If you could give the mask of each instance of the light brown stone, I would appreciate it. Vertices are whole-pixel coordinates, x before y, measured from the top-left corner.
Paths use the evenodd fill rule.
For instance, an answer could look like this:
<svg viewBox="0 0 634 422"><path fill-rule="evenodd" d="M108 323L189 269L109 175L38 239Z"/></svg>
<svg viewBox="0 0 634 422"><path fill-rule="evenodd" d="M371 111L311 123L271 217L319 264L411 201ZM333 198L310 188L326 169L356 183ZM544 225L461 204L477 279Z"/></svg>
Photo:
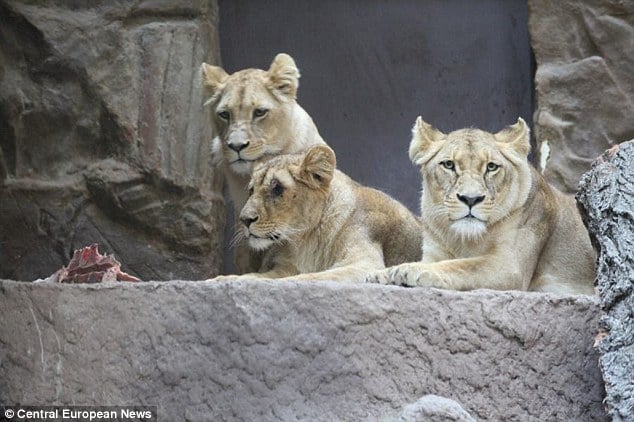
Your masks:
<svg viewBox="0 0 634 422"><path fill-rule="evenodd" d="M220 191L222 179L212 171L210 145L211 131L203 110L197 74L201 62L219 63L217 1L192 1L90 2L84 3L7 1L0 4L0 198L4 212L0 216L0 243L6 252L0 253L0 277L32 279L48 276L69 260L73 250L98 242L103 252L116 254L124 269L146 280L180 278L203 279L219 273L221 267L225 209Z"/></svg>
<svg viewBox="0 0 634 422"><path fill-rule="evenodd" d="M537 107L534 118L534 128L539 154L543 143L549 144L550 156L544 170L545 176L560 189L569 192L576 191L579 179L583 173L589 169L593 160L608 147L634 137L634 74L631 70L634 66L634 3L608 0L565 1L529 0L529 25L532 45L537 63L537 70L535 80L537 95ZM537 162L545 162L545 157L538 157Z"/></svg>

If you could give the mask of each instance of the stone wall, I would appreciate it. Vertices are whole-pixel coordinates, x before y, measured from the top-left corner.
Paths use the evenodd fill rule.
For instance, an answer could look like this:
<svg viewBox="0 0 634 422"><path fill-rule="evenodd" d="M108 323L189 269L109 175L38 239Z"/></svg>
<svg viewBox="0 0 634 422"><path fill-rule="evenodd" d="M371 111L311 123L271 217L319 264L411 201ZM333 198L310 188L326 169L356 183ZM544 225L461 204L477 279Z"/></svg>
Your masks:
<svg viewBox="0 0 634 422"><path fill-rule="evenodd" d="M634 2L605 0L563 0L559 1L541 0L529 0L529 26L532 46L538 66L535 77L537 105L533 121L538 148L538 162L545 163L544 173L548 180L564 191L575 192L581 175L588 170L594 159L610 147L634 137L634 56Z"/></svg>
<svg viewBox="0 0 634 422"><path fill-rule="evenodd" d="M219 193L221 181L210 169L210 129L202 111L201 91L196 85L196 74L202 61L219 63L217 26L218 10L216 1L67 2L5 1L0 1L0 277L29 280L50 275L68 261L73 250L98 241L102 251L116 254L125 270L144 279L163 280L179 277L200 279L219 273L224 222L224 201Z"/></svg>
<svg viewBox="0 0 634 422"><path fill-rule="evenodd" d="M391 420L400 414L403 407L430 393L458 402L476 421L520 420L525 421L607 421L602 409L603 385L593 344L600 311L596 297L484 291L465 293L419 288L351 284L261 281L225 283L191 282L111 283L96 285L40 284L0 281L0 307L4 323L0 325L0 404L51 404L55 403L159 405L159 421L194 420L315 420ZM414 412L408 405L401 416Z"/></svg>

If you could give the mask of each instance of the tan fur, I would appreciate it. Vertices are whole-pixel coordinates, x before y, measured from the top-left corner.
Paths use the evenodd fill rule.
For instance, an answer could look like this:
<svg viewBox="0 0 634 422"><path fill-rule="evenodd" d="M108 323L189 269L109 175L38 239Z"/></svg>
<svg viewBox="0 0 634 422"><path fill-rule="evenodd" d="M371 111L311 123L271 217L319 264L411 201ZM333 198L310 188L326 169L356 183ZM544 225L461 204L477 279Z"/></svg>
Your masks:
<svg viewBox="0 0 634 422"><path fill-rule="evenodd" d="M513 289L562 293L593 294L595 254L573 198L561 193L546 183L542 176L529 165L527 157L530 148L528 127L522 119L496 134L474 129L459 130L446 135L430 126L419 117L414 128L410 151L411 160L421 167L423 182L421 209L424 241L422 262L405 264L371 274L365 281L412 286L429 286L459 290L468 290L482 288L505 290Z"/></svg>
<svg viewBox="0 0 634 422"><path fill-rule="evenodd" d="M261 273L244 275L239 278L287 278L295 280L363 281L363 276L370 270L421 259L421 226L419 221L399 202L376 190L361 186L336 169L334 152L326 146L315 146L305 154L279 156L255 168L250 185L251 194L240 215L244 224L243 233L252 247L270 252ZM235 279L236 277L221 277L215 280Z"/></svg>
<svg viewBox="0 0 634 422"><path fill-rule="evenodd" d="M201 69L203 88L208 99L205 104L209 107L212 126L215 136L212 147L217 164L221 167L227 181L230 196L237 214L247 200L246 189L254 163L279 154L290 154L302 152L314 145L325 144L311 118L296 101L296 97L300 75L294 61L289 55L281 53L276 56L268 70L252 69L242 70L229 75L222 68L203 63ZM238 245L236 252L236 268L241 272L252 270L247 251L244 246ZM239 152L230 147L243 148Z"/></svg>

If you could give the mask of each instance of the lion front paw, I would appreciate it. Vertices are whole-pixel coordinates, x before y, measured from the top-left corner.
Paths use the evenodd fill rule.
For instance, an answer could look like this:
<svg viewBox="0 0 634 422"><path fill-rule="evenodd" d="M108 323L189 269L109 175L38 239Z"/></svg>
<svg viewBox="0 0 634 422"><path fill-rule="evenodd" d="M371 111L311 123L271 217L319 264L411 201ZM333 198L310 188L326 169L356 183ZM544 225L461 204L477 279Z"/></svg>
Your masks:
<svg viewBox="0 0 634 422"><path fill-rule="evenodd" d="M383 270L375 271L366 275L364 282L367 283L384 284L382 285L392 284L392 280L389 271L386 269Z"/></svg>
<svg viewBox="0 0 634 422"><path fill-rule="evenodd" d="M418 263L412 263L408 264L403 264L372 273L365 277L365 282L370 283L389 284L409 287L434 286L435 275L423 267Z"/></svg>
<svg viewBox="0 0 634 422"><path fill-rule="evenodd" d="M205 280L208 282L216 283L221 282L231 282L236 281L240 279L240 275L222 275L215 277L216 278Z"/></svg>
<svg viewBox="0 0 634 422"><path fill-rule="evenodd" d="M386 285L396 285L413 287L421 284L416 272L411 270L407 265L400 265L371 273L366 276L365 281L367 283L376 283Z"/></svg>
<svg viewBox="0 0 634 422"><path fill-rule="evenodd" d="M422 276L422 272L414 265L404 264L390 268L390 275L393 281L393 284L409 287L415 287L425 285L424 280Z"/></svg>

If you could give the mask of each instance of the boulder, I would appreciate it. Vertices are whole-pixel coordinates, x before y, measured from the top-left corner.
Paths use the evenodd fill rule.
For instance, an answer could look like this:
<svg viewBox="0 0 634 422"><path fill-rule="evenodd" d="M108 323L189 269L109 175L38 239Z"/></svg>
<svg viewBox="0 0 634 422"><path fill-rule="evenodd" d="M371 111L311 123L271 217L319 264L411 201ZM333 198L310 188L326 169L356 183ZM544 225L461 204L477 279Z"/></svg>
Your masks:
<svg viewBox="0 0 634 422"><path fill-rule="evenodd" d="M596 346L601 355L599 360L604 379L607 396L605 400L607 410L613 421L631 421L634 414L634 222L634 139L616 146L603 154L595 163L590 171L583 176L577 196L583 216L591 234L591 238L598 252L597 263L597 290L599 294L602 313L600 321L600 332L597 338Z"/></svg>
<svg viewBox="0 0 634 422"><path fill-rule="evenodd" d="M133 2L39 2L5 1L0 4L0 209L0 277L32 280L50 275L69 260L73 250L98 242L104 252L115 254L125 270L143 279L164 280L175 278L203 279L219 273L225 218L220 176L212 171L210 144L211 131L203 110L201 94L196 77L201 62L219 63L217 1L148 1Z"/></svg>

